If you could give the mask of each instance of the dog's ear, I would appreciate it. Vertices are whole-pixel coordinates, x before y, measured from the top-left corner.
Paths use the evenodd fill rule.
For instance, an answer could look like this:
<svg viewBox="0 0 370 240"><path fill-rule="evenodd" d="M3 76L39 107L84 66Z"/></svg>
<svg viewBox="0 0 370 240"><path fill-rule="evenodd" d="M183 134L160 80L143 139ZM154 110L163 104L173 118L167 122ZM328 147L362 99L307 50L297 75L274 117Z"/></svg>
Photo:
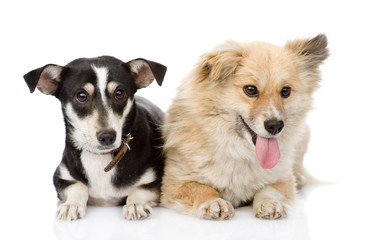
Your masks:
<svg viewBox="0 0 370 240"><path fill-rule="evenodd" d="M167 70L167 68L163 65L155 62L140 58L132 60L130 62L129 60L128 64L132 73L134 77L135 83L138 89L140 88L144 88L151 84L155 78L159 86L161 86L165 75Z"/></svg>
<svg viewBox="0 0 370 240"><path fill-rule="evenodd" d="M202 77L198 80L208 79L212 82L217 84L217 83L225 80L232 76L240 65L241 60L244 56L244 51L242 46L237 42L231 40L217 47L212 51L201 56L198 70L198 74Z"/></svg>
<svg viewBox="0 0 370 240"><path fill-rule="evenodd" d="M60 66L52 64L51 64L46 65L46 66L33 70L29 72L23 76L29 88L31 93L33 93L36 88L36 87L43 93L49 95L55 95L56 92L58 88L58 86L61 80L61 74L64 68Z"/></svg>
<svg viewBox="0 0 370 240"><path fill-rule="evenodd" d="M304 64L306 68L313 70L317 69L320 64L329 56L329 51L327 47L328 43L326 35L320 34L315 37L311 39L298 39L286 43L285 48L288 49L299 56L303 58Z"/></svg>

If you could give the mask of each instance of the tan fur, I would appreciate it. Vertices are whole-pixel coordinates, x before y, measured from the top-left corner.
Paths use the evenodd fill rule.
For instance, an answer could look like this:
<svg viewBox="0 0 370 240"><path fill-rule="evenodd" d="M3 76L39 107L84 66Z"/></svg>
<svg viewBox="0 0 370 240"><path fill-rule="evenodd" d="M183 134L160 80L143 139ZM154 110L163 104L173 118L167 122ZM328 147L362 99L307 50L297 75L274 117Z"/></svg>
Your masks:
<svg viewBox="0 0 370 240"><path fill-rule="evenodd" d="M163 130L165 141L164 147L166 158L161 200L163 205L185 213L208 219L230 219L234 213L233 207L237 207L253 200L253 210L256 217L267 219L275 219L286 215L286 210L294 197L296 183L300 186L307 181L308 176L303 167L303 156L306 151L309 138L309 130L305 120L306 114L311 109L312 93L319 84L320 76L318 66L328 55L326 38L323 34L311 39L300 39L288 42L283 48L262 42L242 43L230 41L217 47L209 53L203 55L193 71L183 82L169 110ZM263 169L258 162L251 136L241 121L240 116L259 135L268 137L264 127L264 121L271 119L283 119L285 128L277 138L280 149L280 161L273 169ZM258 98L248 97L242 89L247 85L255 85L259 90ZM290 98L282 98L279 91L286 86L290 86L292 90Z"/></svg>
<svg viewBox="0 0 370 240"><path fill-rule="evenodd" d="M293 178L289 178L289 180L278 182L271 184L271 186L286 198L289 199L294 199L294 182Z"/></svg>

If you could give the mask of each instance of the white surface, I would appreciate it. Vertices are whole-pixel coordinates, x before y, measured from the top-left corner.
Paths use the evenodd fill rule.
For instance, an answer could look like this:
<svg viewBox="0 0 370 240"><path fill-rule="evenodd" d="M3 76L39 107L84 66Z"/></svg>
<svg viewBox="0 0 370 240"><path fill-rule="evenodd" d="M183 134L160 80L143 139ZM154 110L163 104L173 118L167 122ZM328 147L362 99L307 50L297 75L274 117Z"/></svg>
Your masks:
<svg viewBox="0 0 370 240"><path fill-rule="evenodd" d="M120 207L105 208L97 207L90 207L85 219L75 222L63 222L55 221L53 226L54 232L59 239L186 239L290 239L294 240L301 239L369 239L369 234L364 235L368 222L349 221L348 219L360 219L365 218L360 211L345 211L346 200L342 198L343 186L334 186L313 187L316 189L307 189L299 194L299 199L288 218L273 221L256 219L252 215L252 209L248 207L238 209L234 218L228 221L208 221L181 215L164 208L155 208L152 217L144 221L134 222L127 222L122 220ZM365 204L369 201L369 197L365 197L361 202Z"/></svg>
<svg viewBox="0 0 370 240"><path fill-rule="evenodd" d="M232 1L137 1L62 1L25 1L1 1L0 6L0 64L1 68L0 109L1 157L0 194L0 239L276 239L370 239L368 228L370 222L369 193L370 174L369 139L370 131L369 122L370 88L369 65L370 43L368 6L365 1ZM227 39L242 41L260 40L280 45L284 44L286 40L298 37L313 37L320 33L327 33L331 56L322 67L323 77L322 87L315 95L315 109L308 118L312 129L312 137L305 163L310 172L318 178L335 183L306 188L298 194L299 198L290 215L285 219L274 221L264 221L253 218L250 207L238 209L234 218L226 222L212 222L181 215L168 209L155 208L151 219L138 222L127 222L121 218L121 208L88 207L86 218L75 222L63 223L53 220L57 207L56 195L52 182L52 175L60 160L64 145L64 129L60 106L57 99L37 93L30 94L21 76L29 71L49 63L64 64L78 57L92 57L105 54L113 55L126 61L139 57L144 57L167 65L168 71L161 89L154 84L138 93L153 101L165 110L170 103L182 78L188 73L199 55Z"/></svg>

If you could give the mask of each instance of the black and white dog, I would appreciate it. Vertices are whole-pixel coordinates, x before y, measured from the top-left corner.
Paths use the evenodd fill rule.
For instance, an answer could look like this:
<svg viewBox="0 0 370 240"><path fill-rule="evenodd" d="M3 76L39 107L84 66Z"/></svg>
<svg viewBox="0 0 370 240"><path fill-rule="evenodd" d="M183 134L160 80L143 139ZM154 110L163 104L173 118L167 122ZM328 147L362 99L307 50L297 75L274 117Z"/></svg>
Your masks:
<svg viewBox="0 0 370 240"><path fill-rule="evenodd" d="M24 76L31 93L37 88L44 94L53 95L59 99L61 103L66 129L66 137L65 148L61 162L54 173L54 184L59 197L63 202L57 212L57 219L66 220L73 220L84 217L87 208L87 204L105 206L114 205L123 205L123 215L125 219L132 220L144 219L151 214L152 208L159 202L160 188L163 171L163 157L160 148L162 144L159 126L162 122L164 115L162 111L149 101L143 98L134 96L137 89L146 87L155 79L160 86L166 72L166 67L158 63L142 59L136 59L126 63L109 56L103 56L96 58L83 58L72 61L64 67L52 64L31 71Z"/></svg>

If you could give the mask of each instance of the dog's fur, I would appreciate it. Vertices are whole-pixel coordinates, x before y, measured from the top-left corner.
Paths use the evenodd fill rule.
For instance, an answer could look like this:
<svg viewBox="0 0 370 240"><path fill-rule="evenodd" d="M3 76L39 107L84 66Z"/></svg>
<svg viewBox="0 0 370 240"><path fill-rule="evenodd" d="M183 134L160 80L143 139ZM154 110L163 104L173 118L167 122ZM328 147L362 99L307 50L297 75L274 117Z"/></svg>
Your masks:
<svg viewBox="0 0 370 240"><path fill-rule="evenodd" d="M54 184L59 197L64 203L60 205L57 214L57 218L63 220L75 220L84 216L87 204L96 205L123 205L123 215L125 219L133 220L147 218L152 212L151 206L158 204L160 188L163 172L163 156L160 148L163 144L158 126L163 122L164 114L160 109L146 99L133 96L138 89L148 86L155 78L160 86L166 71L166 67L158 63L142 59L136 59L126 63L109 56L103 56L96 58L83 58L75 60L65 66L50 64L32 71L24 76L31 92L37 87L42 93L53 95L61 101L66 130L65 148L61 162L54 173ZM121 143L129 132L133 138L129 143L130 149L119 163L110 172L105 172L104 168L113 158L121 147Z"/></svg>
<svg viewBox="0 0 370 240"><path fill-rule="evenodd" d="M241 43L229 41L217 47L212 51L203 55L193 71L183 82L169 110L163 129L165 143L164 148L166 157L161 199L163 205L181 212L207 219L230 219L234 214L234 208L253 202L253 212L256 217L266 219L275 219L285 216L295 195L296 187L304 184L309 176L303 167L303 159L309 140L309 129L304 120L311 106L313 92L319 87L320 75L319 66L329 55L326 36L321 34L312 39L299 39L287 42L285 46L281 47L262 42ZM276 164L262 166L257 158L255 143L261 139L277 141L280 149L280 161ZM278 122L280 127L274 132L265 127L268 121ZM247 86L255 87L249 90Z"/></svg>

